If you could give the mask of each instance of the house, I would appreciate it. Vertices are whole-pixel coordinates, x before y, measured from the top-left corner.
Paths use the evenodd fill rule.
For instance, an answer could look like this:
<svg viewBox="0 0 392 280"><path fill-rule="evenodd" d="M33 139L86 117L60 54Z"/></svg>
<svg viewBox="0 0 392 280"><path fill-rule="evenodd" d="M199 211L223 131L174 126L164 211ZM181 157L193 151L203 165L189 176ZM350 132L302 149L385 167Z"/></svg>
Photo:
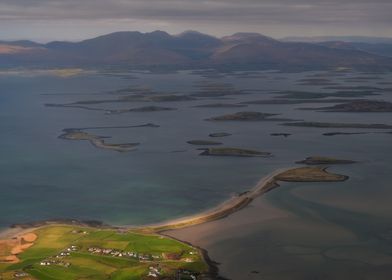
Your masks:
<svg viewBox="0 0 392 280"><path fill-rule="evenodd" d="M50 266L51 264L51 262L49 261L44 260L46 261L41 261L40 264L42 266Z"/></svg>
<svg viewBox="0 0 392 280"><path fill-rule="evenodd" d="M153 272L150 271L147 276L150 276L155 278L159 276Z"/></svg>
<svg viewBox="0 0 392 280"><path fill-rule="evenodd" d="M26 277L29 275L25 272L21 271L22 272L15 272L14 277L17 278Z"/></svg>

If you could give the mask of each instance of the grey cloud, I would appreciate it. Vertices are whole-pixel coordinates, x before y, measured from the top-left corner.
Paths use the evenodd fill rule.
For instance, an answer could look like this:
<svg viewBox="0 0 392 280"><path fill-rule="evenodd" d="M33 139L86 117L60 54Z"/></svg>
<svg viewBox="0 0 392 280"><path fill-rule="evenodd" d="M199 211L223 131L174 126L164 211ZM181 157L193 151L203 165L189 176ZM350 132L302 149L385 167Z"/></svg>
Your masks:
<svg viewBox="0 0 392 280"><path fill-rule="evenodd" d="M262 21L272 19L284 22L296 19L325 22L336 17L348 20L354 20L362 17L375 18L379 20L392 21L392 17L386 14L392 7L391 1L383 0L372 1L358 0L339 1L335 0L281 0L271 1L247 0L243 1L233 0L217 0L213 1L193 0L150 0L146 1L104 0L86 0L82 1L70 0L2 0L0 4L0 18L37 20L48 19L84 19L143 18L170 19L174 20L190 18L207 19L230 20L229 16L235 19L246 19Z"/></svg>
<svg viewBox="0 0 392 280"><path fill-rule="evenodd" d="M348 30L352 29L354 34L366 29L385 29L392 24L392 18L390 14L392 7L392 0L254 0L104 0L0 0L0 24L6 22L7 28L25 23L36 24L44 21L48 23L53 22L68 22L83 21L87 26L89 22L99 21L102 25L104 21L110 22L122 29L127 26L123 21L151 21L152 25L156 23L156 27L160 29L159 22L163 22L168 25L178 25L187 26L193 23L195 30L199 26L210 27L212 33L218 33L214 29L217 25L238 26L238 29L246 31L255 28L273 25L277 28L290 30L296 26L298 27L306 25L310 28L320 28L320 30L336 30L338 24ZM4 31L0 25L0 36Z"/></svg>

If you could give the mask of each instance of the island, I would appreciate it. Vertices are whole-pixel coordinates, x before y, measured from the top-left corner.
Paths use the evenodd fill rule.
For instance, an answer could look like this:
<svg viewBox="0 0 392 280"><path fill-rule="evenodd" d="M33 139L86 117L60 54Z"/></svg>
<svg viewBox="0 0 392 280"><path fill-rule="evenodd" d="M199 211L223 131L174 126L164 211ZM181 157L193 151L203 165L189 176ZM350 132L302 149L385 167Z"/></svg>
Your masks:
<svg viewBox="0 0 392 280"><path fill-rule="evenodd" d="M292 122L288 123L284 123L280 125L289 126L307 127L322 128L350 128L369 129L392 129L392 125L382 124L372 124L350 123L338 123L318 122Z"/></svg>
<svg viewBox="0 0 392 280"><path fill-rule="evenodd" d="M281 173L274 178L279 181L292 182L339 182L347 180L350 177L343 175L338 174L334 174L327 172L327 167L302 167L298 168L291 169Z"/></svg>
<svg viewBox="0 0 392 280"><path fill-rule="evenodd" d="M70 103L62 104L58 104L48 103L44 106L51 107L79 108L84 109L91 110L108 111L100 108L91 108L84 105L94 105L110 103L116 103L139 102L171 102L190 101L197 100L196 98L186 95L169 94L161 95L152 95L134 94L128 95L120 96L114 99L87 100L78 101Z"/></svg>
<svg viewBox="0 0 392 280"><path fill-rule="evenodd" d="M392 102L373 100L357 100L359 101L355 101L339 104L332 106L328 107L312 108L307 108L307 110L311 109L326 112L392 112Z"/></svg>
<svg viewBox="0 0 392 280"><path fill-rule="evenodd" d="M337 84L330 80L325 78L306 78L298 80L297 84L299 85L312 86L324 86L337 85Z"/></svg>
<svg viewBox="0 0 392 280"><path fill-rule="evenodd" d="M71 140L83 140L88 141L94 146L98 148L113 150L119 152L127 152L135 150L136 145L137 146L141 144L139 143L130 143L110 144L105 142L104 139L109 137L107 137L94 135L83 131L80 129L64 129L63 131L64 133L59 136L60 139Z"/></svg>
<svg viewBox="0 0 392 280"><path fill-rule="evenodd" d="M218 148L208 148L204 149L204 148L198 150L205 150L199 155L208 156L224 156L245 157L267 157L271 156L271 153L254 150L237 148L227 147L222 147Z"/></svg>
<svg viewBox="0 0 392 280"><path fill-rule="evenodd" d="M354 85L352 86L342 85L340 86L330 86L323 88L326 89L330 90L349 91L381 91L384 89L380 87L368 86Z"/></svg>
<svg viewBox="0 0 392 280"><path fill-rule="evenodd" d="M194 145L222 145L222 143L220 142L205 140L191 140L186 142L189 144Z"/></svg>
<svg viewBox="0 0 392 280"><path fill-rule="evenodd" d="M142 99L142 101L161 102L168 102L187 101L191 101L196 100L196 98L186 95L177 95L171 94L173 95L160 95L154 96L156 95L146 97ZM124 100L129 100L126 98L124 98Z"/></svg>
<svg viewBox="0 0 392 280"><path fill-rule="evenodd" d="M208 84L203 84L199 85L200 91L195 93L191 94L191 96L196 97L201 97L205 98L212 97L210 98L222 97L230 95L236 95L247 94L248 92L241 90L236 89L232 84L222 83L206 83Z"/></svg>
<svg viewBox="0 0 392 280"><path fill-rule="evenodd" d="M346 91L324 92L318 92L296 91L285 91L275 92L280 95L276 98L291 99L321 99L331 97L358 97L369 96L378 95L378 94L371 90L344 90Z"/></svg>
<svg viewBox="0 0 392 280"><path fill-rule="evenodd" d="M286 138L292 134L289 133L272 133L269 135L274 136L282 136Z"/></svg>
<svg viewBox="0 0 392 280"><path fill-rule="evenodd" d="M123 88L113 91L112 91L108 93L115 94L133 94L146 95L155 94L159 94L159 93L148 87L133 87L132 86Z"/></svg>
<svg viewBox="0 0 392 280"><path fill-rule="evenodd" d="M327 99L316 99L318 100L312 99L271 99L257 100L242 102L239 104L258 105L282 105L298 104L319 103L334 103L349 102L359 100L363 100L361 99L355 99L333 98L329 98Z"/></svg>
<svg viewBox="0 0 392 280"><path fill-rule="evenodd" d="M276 114L257 112L253 112L250 111L246 112L237 112L237 113L220 116L209 118L205 120L210 121L281 121L285 120L288 121L288 119L271 118L271 117L279 115L280 114Z"/></svg>
<svg viewBox="0 0 392 280"><path fill-rule="evenodd" d="M218 133L213 133L209 134L209 137L224 137L231 136L232 134L224 132L216 132Z"/></svg>
<svg viewBox="0 0 392 280"><path fill-rule="evenodd" d="M170 111L177 110L176 108L157 106L144 106L142 107L128 109L106 110L105 111L106 114L119 114L131 112L153 112L166 111Z"/></svg>
<svg viewBox="0 0 392 280"><path fill-rule="evenodd" d="M175 108L156 106L147 106L135 108L125 109L112 109L96 108L83 105L78 105L74 103L66 104L58 104L46 103L45 106L48 107L69 108L74 108L87 110L92 111L102 111L109 115L110 114L119 114L131 112L152 112L163 111L167 111L178 110Z"/></svg>
<svg viewBox="0 0 392 280"><path fill-rule="evenodd" d="M321 135L325 136L329 136L346 135L358 135L369 134L372 132L327 132L329 133L324 133Z"/></svg>
<svg viewBox="0 0 392 280"><path fill-rule="evenodd" d="M138 128L158 128L161 126L153 123L146 123L144 124L136 125L132 125L114 126L99 126L87 127L77 128L65 129L68 130L79 130L98 129L119 129Z"/></svg>
<svg viewBox="0 0 392 280"><path fill-rule="evenodd" d="M238 104L220 103L212 103L208 104L204 104L193 106L195 108L232 108L247 107L247 105L245 104Z"/></svg>
<svg viewBox="0 0 392 280"><path fill-rule="evenodd" d="M301 164L313 165L330 164L351 164L357 162L352 160L338 159L329 157L315 156L310 156L312 157L307 157L306 159L301 161L297 161L296 163Z"/></svg>
<svg viewBox="0 0 392 280"><path fill-rule="evenodd" d="M71 108L82 109L92 111L108 111L108 110L100 108L96 108L83 105L78 105L73 103L67 104L61 104L51 103L47 103L43 105L47 107L64 108Z"/></svg>

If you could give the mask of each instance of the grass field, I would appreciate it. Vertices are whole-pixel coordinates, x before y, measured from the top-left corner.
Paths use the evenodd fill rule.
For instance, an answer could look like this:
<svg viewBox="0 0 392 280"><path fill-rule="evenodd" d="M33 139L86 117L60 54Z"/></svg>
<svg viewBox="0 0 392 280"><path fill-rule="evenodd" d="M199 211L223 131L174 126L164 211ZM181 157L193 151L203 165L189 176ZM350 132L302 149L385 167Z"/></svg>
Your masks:
<svg viewBox="0 0 392 280"><path fill-rule="evenodd" d="M105 279L123 280L142 279L192 279L191 275L196 276L208 270L208 266L203 259L198 249L178 241L161 235L119 231L108 229L101 229L61 225L51 225L33 231L38 237L33 246L18 255L20 262L12 264L0 263L0 279L26 279L59 280L78 279L82 280L92 279L96 280ZM14 277L19 273L20 277Z"/></svg>

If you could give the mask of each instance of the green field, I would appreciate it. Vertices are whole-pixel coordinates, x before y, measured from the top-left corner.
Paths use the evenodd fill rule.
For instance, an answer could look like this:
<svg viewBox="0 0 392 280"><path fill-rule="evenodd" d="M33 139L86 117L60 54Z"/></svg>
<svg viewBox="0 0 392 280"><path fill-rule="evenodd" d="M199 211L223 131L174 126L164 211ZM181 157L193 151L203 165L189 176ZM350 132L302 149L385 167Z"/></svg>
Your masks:
<svg viewBox="0 0 392 280"><path fill-rule="evenodd" d="M180 271L181 279L192 279L191 275L196 276L208 270L208 266L203 259L198 249L170 238L156 234L149 234L126 231L120 231L109 229L101 229L61 225L45 226L35 231L38 237L33 246L19 255L20 262L13 264L0 264L0 279L31 279L54 280L81 279L92 279L96 280L103 279L125 280L142 279L179 279L174 276ZM25 277L14 277L17 272L28 273ZM156 276L148 276L149 272ZM46 266L41 263L46 262Z"/></svg>

